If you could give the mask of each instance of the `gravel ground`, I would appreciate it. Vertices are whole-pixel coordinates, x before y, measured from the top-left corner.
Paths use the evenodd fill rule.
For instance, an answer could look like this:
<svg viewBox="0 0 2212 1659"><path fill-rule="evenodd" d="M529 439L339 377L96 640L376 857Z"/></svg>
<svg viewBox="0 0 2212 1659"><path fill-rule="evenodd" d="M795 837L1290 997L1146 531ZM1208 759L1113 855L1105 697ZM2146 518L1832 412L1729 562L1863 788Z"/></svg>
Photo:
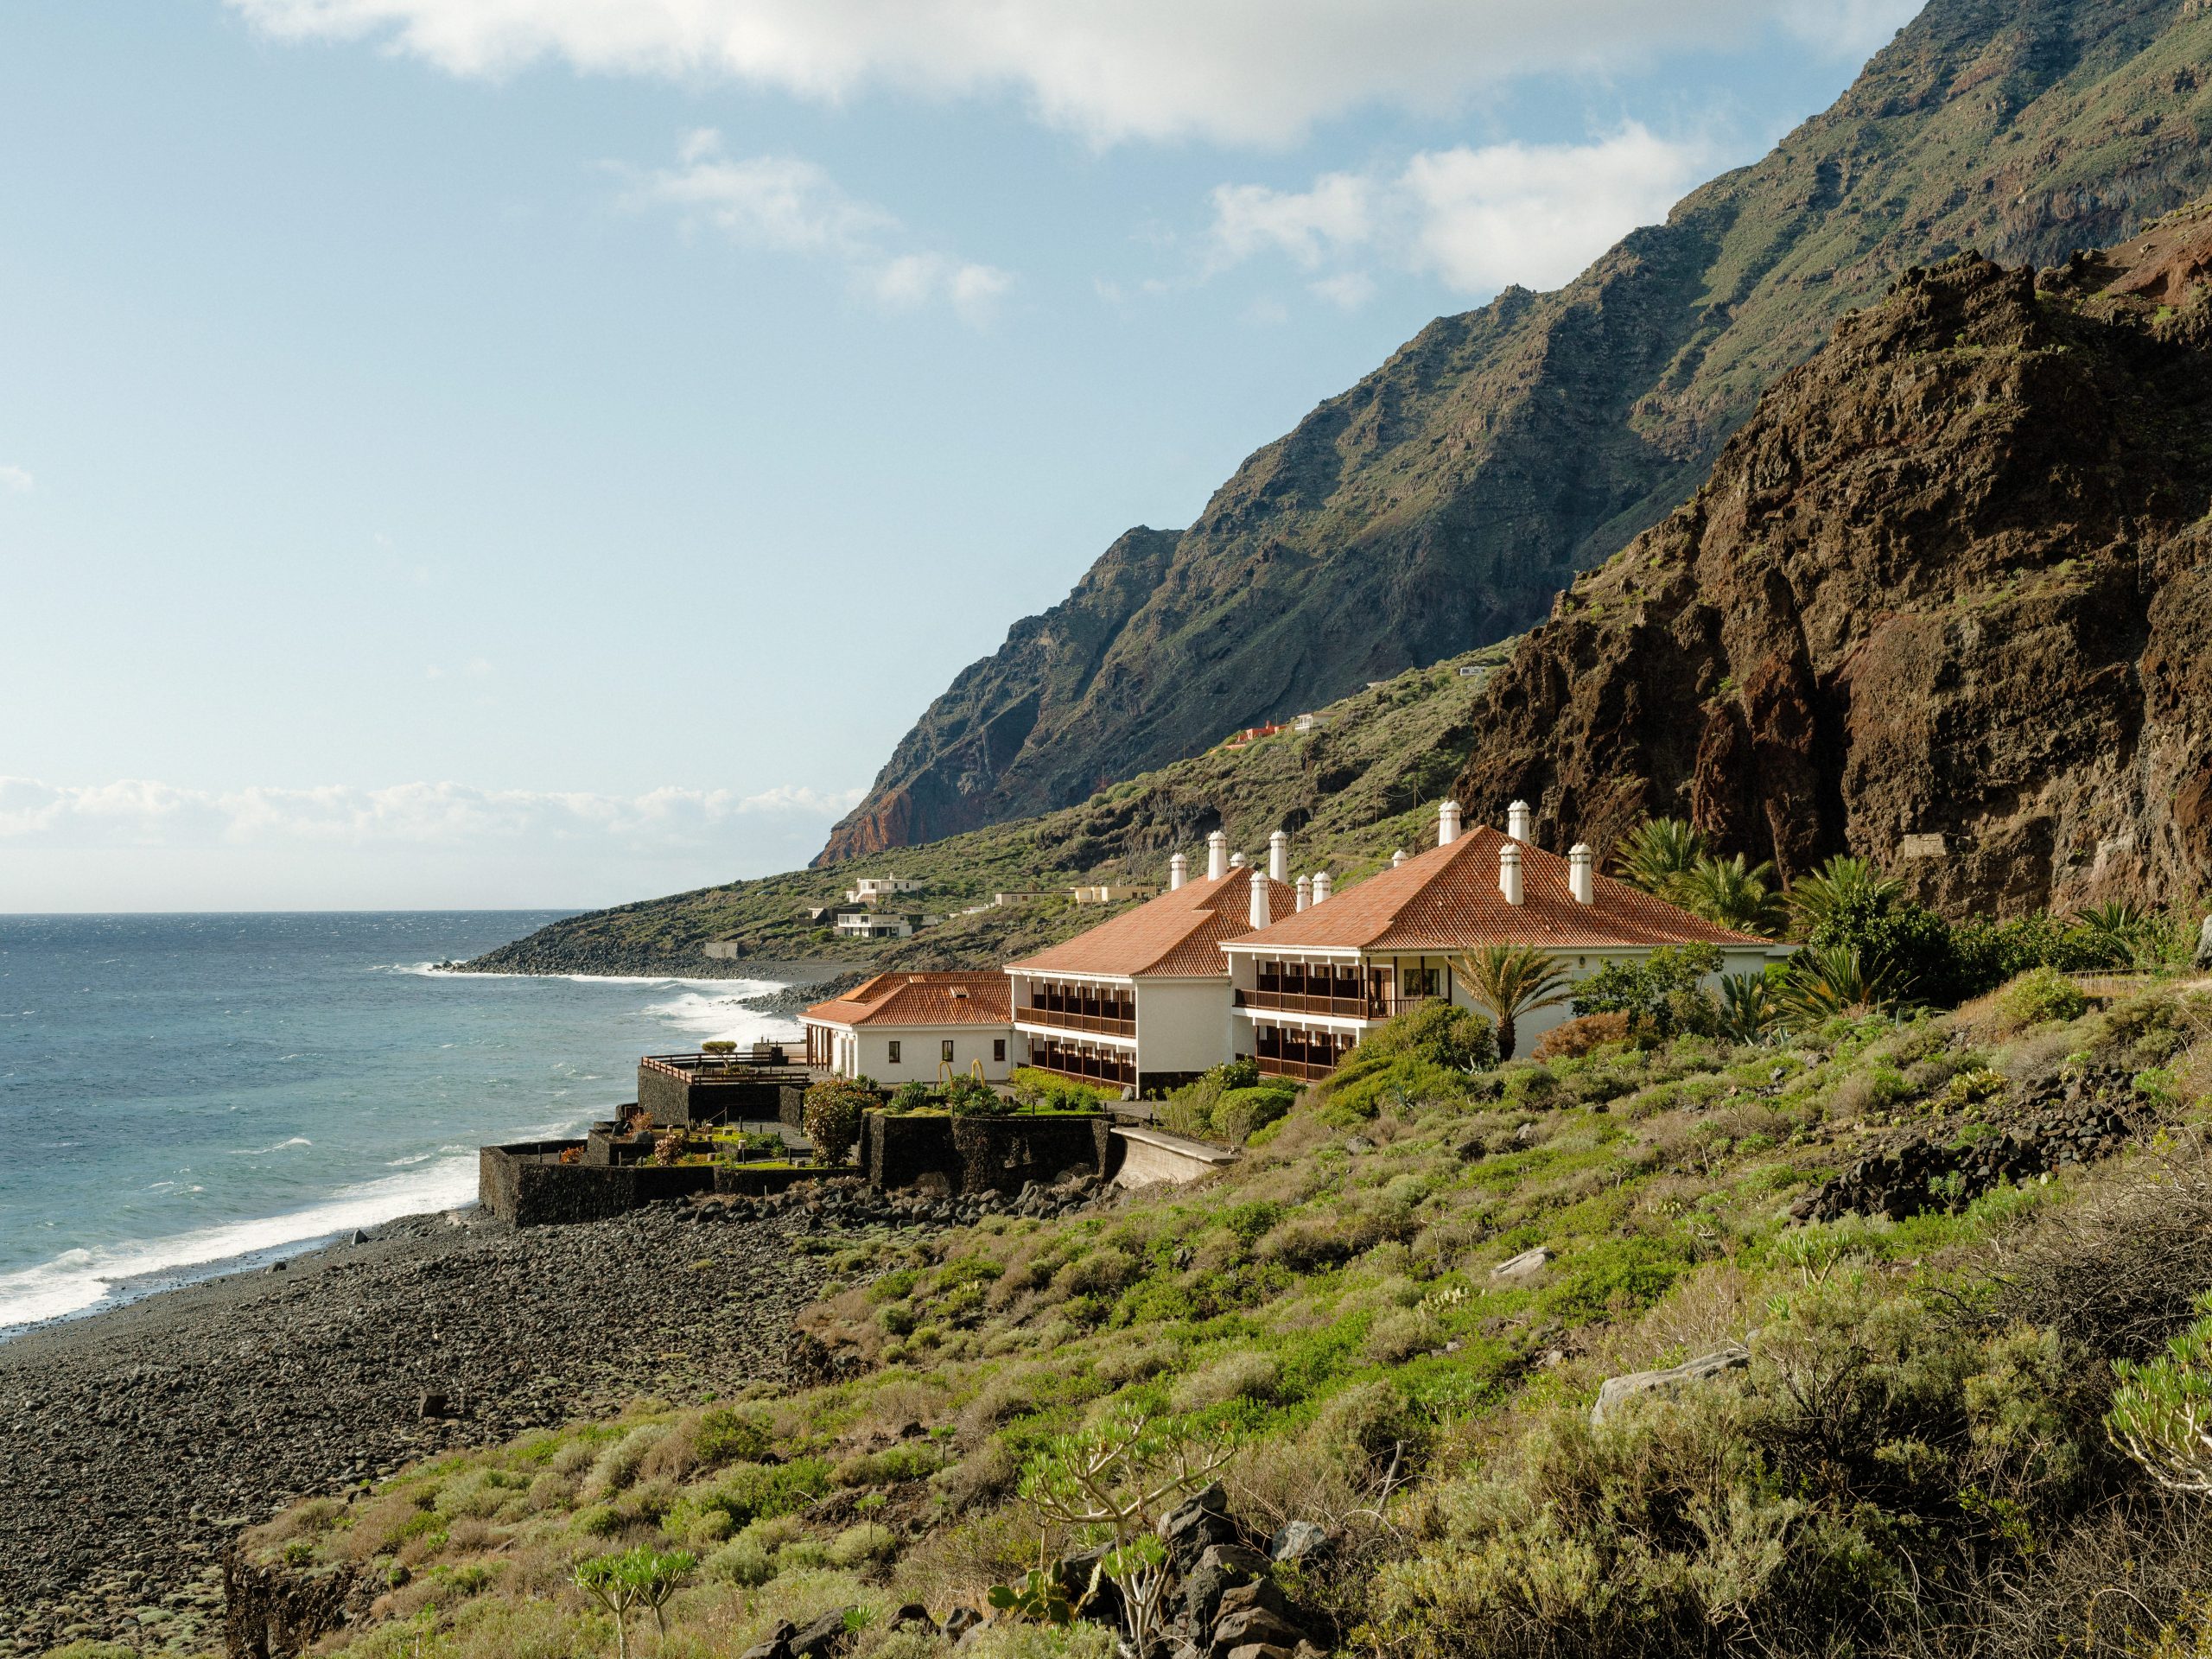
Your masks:
<svg viewBox="0 0 2212 1659"><path fill-rule="evenodd" d="M707 1225L694 1208L658 1207L600 1224L514 1231L472 1210L393 1222L367 1240L293 1258L287 1267L208 1281L92 1318L41 1328L0 1344L0 1654L30 1654L78 1636L195 1652L220 1644L220 1552L232 1534L306 1494L338 1492L445 1447L501 1440L529 1427L610 1412L641 1395L682 1400L783 1373L792 1318L821 1282L821 1258L792 1249L794 1235L818 1224L797 1212ZM424 1395L443 1395L454 1417L423 1414Z"/></svg>

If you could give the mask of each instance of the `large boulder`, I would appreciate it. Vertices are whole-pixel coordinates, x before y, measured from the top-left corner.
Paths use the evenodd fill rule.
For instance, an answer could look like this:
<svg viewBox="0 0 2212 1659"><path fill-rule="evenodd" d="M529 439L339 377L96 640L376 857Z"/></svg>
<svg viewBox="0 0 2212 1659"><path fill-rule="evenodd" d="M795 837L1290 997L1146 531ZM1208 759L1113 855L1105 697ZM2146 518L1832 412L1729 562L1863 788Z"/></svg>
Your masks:
<svg viewBox="0 0 2212 1659"><path fill-rule="evenodd" d="M2202 924L2194 957L2194 966L2198 969L2212 971L2212 916L2207 916Z"/></svg>
<svg viewBox="0 0 2212 1659"><path fill-rule="evenodd" d="M1748 1366L1749 1351L1740 1345L1734 1345L1703 1355L1674 1367L1634 1373L1605 1379L1592 1411L1592 1424L1601 1424L1625 1401L1645 1394L1672 1396L1694 1385Z"/></svg>

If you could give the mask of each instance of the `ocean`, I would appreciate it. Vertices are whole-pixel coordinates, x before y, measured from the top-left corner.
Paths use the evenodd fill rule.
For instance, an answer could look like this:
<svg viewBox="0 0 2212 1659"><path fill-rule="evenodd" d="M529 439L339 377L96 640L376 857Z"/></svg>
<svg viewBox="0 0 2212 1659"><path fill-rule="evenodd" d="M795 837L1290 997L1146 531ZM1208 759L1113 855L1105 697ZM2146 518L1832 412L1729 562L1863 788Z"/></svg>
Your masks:
<svg viewBox="0 0 2212 1659"><path fill-rule="evenodd" d="M569 1134L633 1096L636 1058L717 1038L795 1037L798 1025L746 1008L736 997L776 988L769 981L436 975L430 963L472 957L567 912L563 912L0 916L0 1338L36 1322L88 1313L214 1271L255 1264L404 1214L448 1208L474 1198L479 1144Z"/></svg>

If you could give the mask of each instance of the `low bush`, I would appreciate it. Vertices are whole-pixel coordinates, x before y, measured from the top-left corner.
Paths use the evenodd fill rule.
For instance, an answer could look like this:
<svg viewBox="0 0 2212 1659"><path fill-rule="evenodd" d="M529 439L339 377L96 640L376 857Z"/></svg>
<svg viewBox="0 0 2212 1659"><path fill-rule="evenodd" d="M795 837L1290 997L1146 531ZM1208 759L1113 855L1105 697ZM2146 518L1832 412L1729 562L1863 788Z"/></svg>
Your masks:
<svg viewBox="0 0 2212 1659"><path fill-rule="evenodd" d="M2088 1009L2088 1000L2074 982L2054 967L2036 967L2013 979L1997 993L1996 1006L2008 1025L2015 1029L2079 1019Z"/></svg>
<svg viewBox="0 0 2212 1659"><path fill-rule="evenodd" d="M817 1162L835 1165L845 1162L860 1133L863 1113L876 1105L879 1098L874 1086L866 1079L852 1080L834 1077L809 1087L804 1097L803 1121Z"/></svg>
<svg viewBox="0 0 2212 1659"><path fill-rule="evenodd" d="M1625 1013L1611 1012L1586 1014L1570 1019L1546 1032L1530 1052L1530 1058L1539 1062L1585 1057L1603 1046L1626 1042L1630 1037L1630 1020Z"/></svg>

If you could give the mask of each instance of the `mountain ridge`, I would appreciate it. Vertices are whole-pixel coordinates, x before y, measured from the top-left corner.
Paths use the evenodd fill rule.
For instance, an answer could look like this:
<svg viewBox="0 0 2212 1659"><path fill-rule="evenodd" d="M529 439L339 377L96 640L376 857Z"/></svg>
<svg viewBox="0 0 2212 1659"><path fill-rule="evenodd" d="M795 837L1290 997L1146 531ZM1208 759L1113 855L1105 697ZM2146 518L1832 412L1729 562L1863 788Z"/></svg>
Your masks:
<svg viewBox="0 0 2212 1659"><path fill-rule="evenodd" d="M1024 622L931 704L816 861L829 863L1073 804L1104 784L1202 749L1225 731L1329 701L1363 683L1521 631L1544 616L1554 594L1684 499L1767 385L1816 351L1840 315L1880 294L1900 271L1975 245L2000 263L2054 264L2075 249L2113 241L2212 188L2204 137L2212 132L2212 16L2201 0L1933 0L1828 110L1802 124L1764 158L1691 192L1662 225L1636 230L1561 290L1507 289L1479 309L1433 321L1376 371L1249 457L1185 532L1133 531L1116 543L1061 608ZM1076 649L1039 657L1033 630L1072 606L1085 631ZM1157 576L1139 597L1125 573L1157 560Z"/></svg>

